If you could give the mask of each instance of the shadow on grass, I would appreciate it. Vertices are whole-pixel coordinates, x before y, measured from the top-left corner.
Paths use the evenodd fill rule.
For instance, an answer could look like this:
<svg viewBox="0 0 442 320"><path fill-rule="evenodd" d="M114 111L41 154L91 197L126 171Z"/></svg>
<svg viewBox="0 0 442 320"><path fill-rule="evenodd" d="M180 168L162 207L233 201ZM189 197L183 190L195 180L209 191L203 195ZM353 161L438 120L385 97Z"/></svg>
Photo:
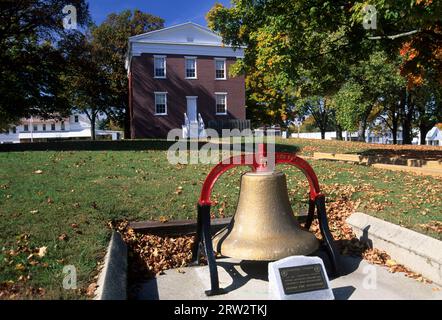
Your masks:
<svg viewBox="0 0 442 320"><path fill-rule="evenodd" d="M0 144L0 152L14 152L37 151L137 151L154 150L167 151L176 141L168 141L164 139L158 139L156 140L129 140L111 141L107 140L95 141L70 141L48 142L23 143L17 144ZM299 151L299 147L294 145L276 144L275 148L277 152L287 152L296 153ZM240 149L236 144L234 150L247 151L246 145L243 142ZM207 144L207 142L202 141L197 143L199 150L203 146ZM217 145L221 151L222 145L215 144L210 148L216 148ZM234 144L230 145L230 150L232 150ZM227 148L224 144L222 148ZM187 144L189 148L189 141Z"/></svg>
<svg viewBox="0 0 442 320"><path fill-rule="evenodd" d="M359 153L360 155L365 156L374 156L387 159L390 158L395 158L398 160L402 159L406 161L408 159L416 159L428 161L442 161L442 148L439 150L429 150L420 148L412 149L391 149L387 148L383 149L379 149L369 149Z"/></svg>

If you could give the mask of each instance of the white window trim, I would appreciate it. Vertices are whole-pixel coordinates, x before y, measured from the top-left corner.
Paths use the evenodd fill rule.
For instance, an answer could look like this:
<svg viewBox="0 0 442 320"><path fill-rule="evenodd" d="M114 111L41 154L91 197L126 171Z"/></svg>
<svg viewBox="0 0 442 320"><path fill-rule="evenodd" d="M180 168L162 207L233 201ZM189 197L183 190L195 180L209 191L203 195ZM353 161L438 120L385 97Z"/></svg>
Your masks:
<svg viewBox="0 0 442 320"><path fill-rule="evenodd" d="M167 56L165 55L153 55L154 59L153 68L153 74L155 79L166 79L167 75ZM164 58L164 76L156 76L155 63L155 59L157 58Z"/></svg>
<svg viewBox="0 0 442 320"><path fill-rule="evenodd" d="M227 100L228 100L227 96L228 96L227 92L215 92L215 114L218 115L226 115L228 114L227 109L228 111L228 105ZM223 113L218 113L217 110L217 95L224 95L225 97L225 112Z"/></svg>
<svg viewBox="0 0 442 320"><path fill-rule="evenodd" d="M197 57L195 56L185 56L185 64L184 73L185 79L198 79L197 66ZM195 77L187 77L187 60L189 59L194 59L195 61Z"/></svg>
<svg viewBox="0 0 442 320"><path fill-rule="evenodd" d="M167 103L167 92L154 92L154 115L159 116L163 115L167 115L168 108ZM165 113L157 113L156 110L156 95L159 94L164 94L165 96Z"/></svg>
<svg viewBox="0 0 442 320"><path fill-rule="evenodd" d="M215 80L227 80L227 76L226 63L226 58L214 58L215 70ZM222 78L217 78L216 75L216 62L218 61L223 61L224 65L224 77Z"/></svg>

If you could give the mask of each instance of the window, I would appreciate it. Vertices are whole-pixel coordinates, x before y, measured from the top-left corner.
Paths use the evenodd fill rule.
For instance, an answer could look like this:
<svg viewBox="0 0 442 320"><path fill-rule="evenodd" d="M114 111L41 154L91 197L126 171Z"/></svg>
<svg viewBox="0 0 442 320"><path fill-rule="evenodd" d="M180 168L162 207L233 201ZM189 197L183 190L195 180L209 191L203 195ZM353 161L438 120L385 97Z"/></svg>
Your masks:
<svg viewBox="0 0 442 320"><path fill-rule="evenodd" d="M218 80L222 80L226 79L226 74L225 70L226 64L226 60L223 58L215 58L215 79Z"/></svg>
<svg viewBox="0 0 442 320"><path fill-rule="evenodd" d="M79 117L80 116L76 115L74 117L74 122L77 123L79 122Z"/></svg>
<svg viewBox="0 0 442 320"><path fill-rule="evenodd" d="M197 78L196 63L196 57L185 57L185 73L186 71L185 78L188 79L195 79Z"/></svg>
<svg viewBox="0 0 442 320"><path fill-rule="evenodd" d="M33 131L38 131L38 125L33 125Z"/></svg>
<svg viewBox="0 0 442 320"><path fill-rule="evenodd" d="M24 130L22 130L26 132L29 131L29 125L25 124L24 126Z"/></svg>
<svg viewBox="0 0 442 320"><path fill-rule="evenodd" d="M64 131L65 129L65 125L63 120L61 123L61 130Z"/></svg>
<svg viewBox="0 0 442 320"><path fill-rule="evenodd" d="M46 124L42 124L42 130L45 131L46 131Z"/></svg>
<svg viewBox="0 0 442 320"><path fill-rule="evenodd" d="M166 57L164 56L154 56L154 78L166 78Z"/></svg>
<svg viewBox="0 0 442 320"><path fill-rule="evenodd" d="M51 131L55 131L55 123L52 123L51 126Z"/></svg>
<svg viewBox="0 0 442 320"><path fill-rule="evenodd" d="M223 115L227 114L227 94L225 93L215 93L216 101L216 114Z"/></svg>
<svg viewBox="0 0 442 320"><path fill-rule="evenodd" d="M15 126L13 127L12 128L12 133L15 134L16 134L17 131Z"/></svg>
<svg viewBox="0 0 442 320"><path fill-rule="evenodd" d="M166 115L167 113L167 93L163 92L156 92L155 95L155 114L158 115Z"/></svg>

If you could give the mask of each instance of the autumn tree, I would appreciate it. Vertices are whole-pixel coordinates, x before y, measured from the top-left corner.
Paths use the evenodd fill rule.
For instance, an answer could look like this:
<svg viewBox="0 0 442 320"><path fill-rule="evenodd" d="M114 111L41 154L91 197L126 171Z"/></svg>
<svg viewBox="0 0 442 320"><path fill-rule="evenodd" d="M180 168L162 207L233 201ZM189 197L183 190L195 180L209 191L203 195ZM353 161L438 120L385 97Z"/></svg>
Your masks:
<svg viewBox="0 0 442 320"><path fill-rule="evenodd" d="M440 67L440 31L441 3L429 0L376 0L360 2L354 1L272 1L234 0L230 9L216 3L207 16L210 27L220 33L226 43L236 46L247 45L245 58L234 67L235 72L247 72L246 84L253 104L252 110L277 122L295 108L312 113L302 102L315 101L320 97L330 106L335 101L340 101L328 115L338 117L337 125L342 124L348 128L358 125L362 136L369 120L375 118L377 114L387 114L394 132L398 130L398 121L402 125L405 143L411 143L412 122L420 116L410 84L418 81ZM383 64L374 62L373 52L383 52L389 74L383 70ZM374 5L376 17L367 16L367 5ZM398 89L398 70L407 83ZM320 114L325 110L322 103L310 104L310 109L315 105ZM376 81L377 72L381 72L384 81ZM400 53L403 57L400 64L395 62ZM373 79L368 86L367 77ZM366 27L367 19L372 23ZM372 70L365 68L367 64ZM323 114L322 119L328 118Z"/></svg>
<svg viewBox="0 0 442 320"><path fill-rule="evenodd" d="M353 15L352 20L358 23L362 22L363 18L362 8L368 4L373 5L376 9L378 22L376 28L367 31L367 37L381 46L393 56L401 55L402 59L399 69L406 82L402 90L402 94L398 102L399 108L398 112L402 128L404 144L411 144L413 137L412 129L414 123L420 123L421 137L425 135L426 126L422 125L430 118L435 119L422 110L423 105L431 106L431 100L435 95L429 92L434 85L441 86L442 54L442 34L441 29L442 5L441 1L425 0L415 0L411 1L403 0L372 0L364 3L357 3L352 7ZM421 102L424 96L430 99L425 103ZM438 107L429 109L436 111ZM419 101L419 105L415 104Z"/></svg>

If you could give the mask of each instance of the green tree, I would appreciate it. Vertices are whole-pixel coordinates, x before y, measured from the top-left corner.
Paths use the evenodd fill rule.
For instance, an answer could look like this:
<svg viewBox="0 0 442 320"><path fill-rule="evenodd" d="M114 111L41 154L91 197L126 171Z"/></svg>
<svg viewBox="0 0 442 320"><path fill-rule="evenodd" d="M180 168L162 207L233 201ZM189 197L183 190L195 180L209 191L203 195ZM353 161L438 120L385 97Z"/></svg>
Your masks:
<svg viewBox="0 0 442 320"><path fill-rule="evenodd" d="M96 51L92 43L90 36L78 32L72 34L64 40L61 44L65 54L67 63L62 77L63 81L63 86L65 90L62 95L70 103L70 110L75 110L86 114L91 124L91 139L95 141L96 135L96 130L95 130L98 114L107 112L109 108L109 101L113 93L105 69L106 66L101 64L100 57L100 53Z"/></svg>
<svg viewBox="0 0 442 320"><path fill-rule="evenodd" d="M60 77L65 65L65 61L59 49L55 44L57 40L72 32L63 28L63 19L66 15L63 11L64 5L73 5L77 10L77 19L78 27L84 26L89 20L88 6L85 0L2 0L0 4L0 63L0 111L1 123L4 127L17 122L23 117L36 116L48 117L55 113L65 114L69 113L69 103L60 95L63 90Z"/></svg>
<svg viewBox="0 0 442 320"><path fill-rule="evenodd" d="M390 116L390 121L386 121L387 126L391 123L394 138L397 134L398 119L397 113L393 107L396 106L400 98L401 92L405 85L405 80L400 74L398 59L391 61L387 55L382 51L376 51L371 54L369 58L350 66L350 72L348 80L341 87L337 93L333 98L333 105L335 109L338 123L345 129L351 131L359 130L359 136L360 140L365 141L365 132L370 122L381 116L382 120L386 114L388 119Z"/></svg>
<svg viewBox="0 0 442 320"><path fill-rule="evenodd" d="M273 122L278 122L288 117L294 117L293 106L299 112L315 108L321 119L333 116L333 112L324 114L320 103L310 103L320 97L326 102L338 90L346 75L346 60L355 58L350 53L356 50L363 53L360 49L363 43L352 41L358 33L362 33L362 26L350 27L350 15L345 1L334 4L328 1L271 1L234 0L232 8L226 8L219 4L215 5L207 16L209 27L221 33L225 42L234 46L247 45L245 58L235 66L234 71L246 73L246 84L249 94L248 102L253 102L253 109L260 113L257 117L263 117L263 114L269 115ZM306 109L303 101L310 101Z"/></svg>
<svg viewBox="0 0 442 320"><path fill-rule="evenodd" d="M96 55L95 59L98 64L102 65L110 89L110 93L107 97L107 101L108 107L105 111L109 118L120 126L125 128L125 138L130 137L130 131L128 111L128 82L127 71L125 68L125 60L127 56L128 48L128 37L159 29L164 27L164 21L162 18L136 10L133 11L127 10L118 14L114 13L110 14L102 24L91 27L91 44Z"/></svg>

